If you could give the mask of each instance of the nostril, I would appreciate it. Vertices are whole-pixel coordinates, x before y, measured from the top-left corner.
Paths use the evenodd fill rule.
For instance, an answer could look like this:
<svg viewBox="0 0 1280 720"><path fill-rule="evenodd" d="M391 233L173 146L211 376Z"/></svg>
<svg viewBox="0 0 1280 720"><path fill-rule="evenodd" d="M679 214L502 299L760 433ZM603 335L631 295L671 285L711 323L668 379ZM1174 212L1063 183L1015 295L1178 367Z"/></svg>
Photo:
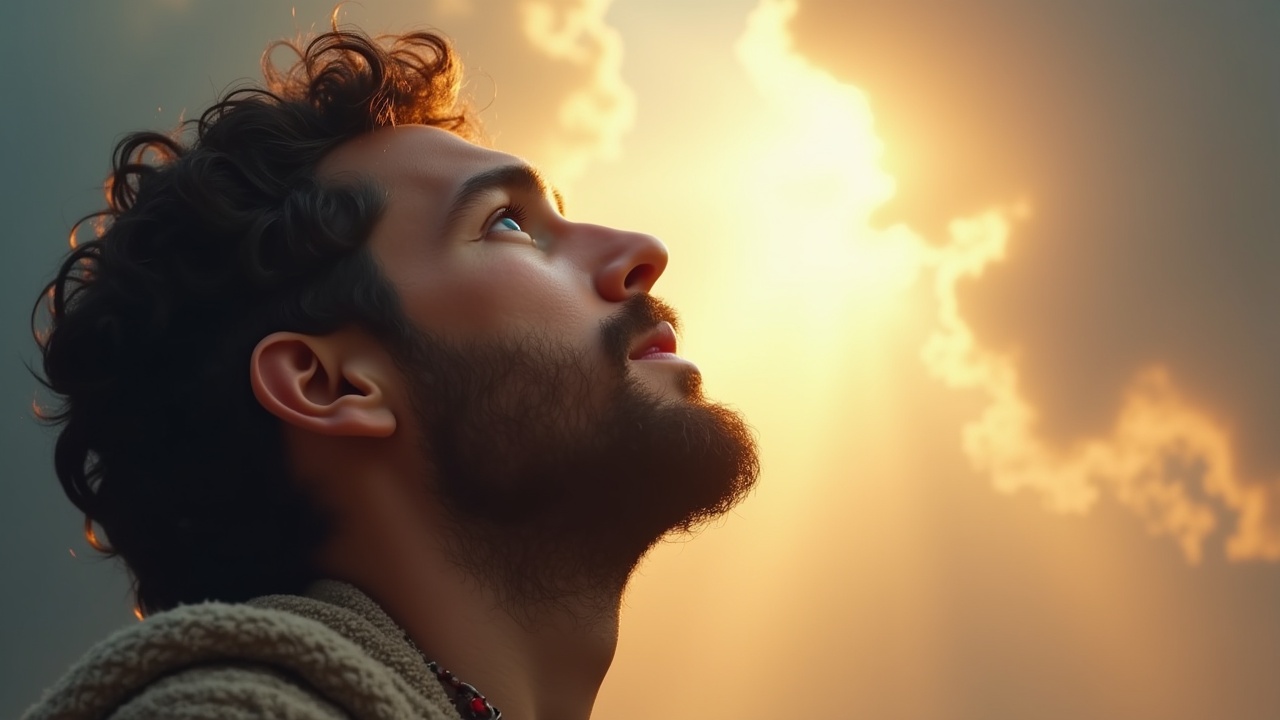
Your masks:
<svg viewBox="0 0 1280 720"><path fill-rule="evenodd" d="M626 290L631 290L638 286L640 286L647 290L651 286L656 278L656 268L650 264L642 264L635 267L629 272L624 280L624 286Z"/></svg>

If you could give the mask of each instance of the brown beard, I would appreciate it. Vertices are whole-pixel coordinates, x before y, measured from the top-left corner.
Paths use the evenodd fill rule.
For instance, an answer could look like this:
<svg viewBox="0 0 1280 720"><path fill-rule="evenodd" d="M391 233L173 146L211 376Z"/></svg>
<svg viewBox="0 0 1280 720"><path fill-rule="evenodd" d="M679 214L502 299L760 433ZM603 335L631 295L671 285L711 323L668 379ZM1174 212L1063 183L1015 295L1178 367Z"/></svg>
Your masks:
<svg viewBox="0 0 1280 720"><path fill-rule="evenodd" d="M584 349L558 345L542 337L528 336L484 346L451 347L423 335L400 359L410 378L422 449L432 471L433 488L452 518L451 549L456 563L480 582L495 589L508 609L528 613L547 603L577 608L599 605L602 612L614 608L632 571L650 548L668 534L689 533L738 504L754 486L760 468L753 433L737 413L703 398L700 375L690 367L677 378L681 398L663 399L646 390L628 370L627 352L632 340L664 319L675 324L675 312L656 299L640 294L601 324L601 347Z"/></svg>

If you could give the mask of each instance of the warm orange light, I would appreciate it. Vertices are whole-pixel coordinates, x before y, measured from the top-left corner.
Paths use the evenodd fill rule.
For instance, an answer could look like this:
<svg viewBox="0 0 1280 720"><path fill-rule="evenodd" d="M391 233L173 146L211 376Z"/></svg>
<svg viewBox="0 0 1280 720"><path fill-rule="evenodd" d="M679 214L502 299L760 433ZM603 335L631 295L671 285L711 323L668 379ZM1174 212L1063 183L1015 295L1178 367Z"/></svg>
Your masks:
<svg viewBox="0 0 1280 720"><path fill-rule="evenodd" d="M84 524L84 531L86 539L90 546L97 551L106 553L111 551L110 546L99 538L91 518L86 517Z"/></svg>
<svg viewBox="0 0 1280 720"><path fill-rule="evenodd" d="M753 271L760 279L754 316L765 318L776 346L805 349L805 373L778 412L802 413L814 424L822 422L838 387L848 388L853 375L884 371L878 367L851 368L848 348L889 328L908 290L923 276L932 281L937 323L921 351L927 369L952 389L982 392L987 406L963 431L963 449L975 467L1005 493L1028 488L1041 494L1049 508L1063 512L1087 512L1105 489L1136 514L1151 533L1173 537L1189 561L1197 563L1222 511L1238 515L1239 525L1226 550L1229 558L1280 558L1280 500L1266 482L1239 478L1227 430L1180 396L1167 372L1153 366L1134 379L1112 433L1069 448L1056 448L1036 432L1036 409L1025 397L1015 362L983 346L962 314L957 297L960 286L1004 258L1015 222L1026 222L1032 212L1026 200L954 220L944 242L930 242L907 227L873 228L870 215L895 195L894 179L880 166L882 149L868 98L855 87L844 84L794 50L787 25L797 8L796 0L760 0L735 50L771 118L768 130L742 143L752 149L751 185L746 193L759 215ZM1201 473L1172 472L1171 458L1204 468Z"/></svg>
<svg viewBox="0 0 1280 720"><path fill-rule="evenodd" d="M48 420L45 409L41 407L37 398L33 398L30 406L33 416L41 420Z"/></svg>
<svg viewBox="0 0 1280 720"><path fill-rule="evenodd" d="M869 219L873 211L895 195L894 179L879 165L884 145L876 134L869 100L858 88L842 83L795 51L786 24L797 8L794 1L765 0L750 14L746 31L736 47L738 58L764 101L773 123L767 136L752 138L751 197L758 208L772 208L760 238L769 277L786 284L795 307L785 309L788 316L819 314L818 322L832 322L853 303L873 312L886 310L914 280L921 266L921 243L904 228L873 230Z"/></svg>

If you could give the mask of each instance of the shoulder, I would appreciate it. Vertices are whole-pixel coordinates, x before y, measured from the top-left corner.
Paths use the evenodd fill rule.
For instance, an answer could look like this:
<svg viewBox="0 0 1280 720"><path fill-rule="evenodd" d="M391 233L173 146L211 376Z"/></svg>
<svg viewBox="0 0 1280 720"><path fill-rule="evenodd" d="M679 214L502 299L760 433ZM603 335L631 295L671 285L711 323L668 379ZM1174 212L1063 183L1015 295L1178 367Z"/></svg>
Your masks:
<svg viewBox="0 0 1280 720"><path fill-rule="evenodd" d="M241 646L250 638L278 634L262 631L277 620L261 610L218 603L180 606L119 630L89 650L24 716L28 720L74 720L103 717L157 681L199 666L247 660Z"/></svg>
<svg viewBox="0 0 1280 720"><path fill-rule="evenodd" d="M168 676L154 682L119 706L110 716L111 720L153 720L157 718L181 718L185 720L261 720L268 718L287 720L341 720L348 717L342 710L284 673L270 668L227 665L191 668Z"/></svg>
<svg viewBox="0 0 1280 720"><path fill-rule="evenodd" d="M175 608L119 631L89 651L57 684L46 692L44 700L27 713L28 720L77 720L110 716L112 712L133 704L128 717L216 717L186 708L211 703L222 705L220 697L256 699L235 705L256 712L262 705L288 707L289 700L314 688L316 695L342 701L355 700L349 681L354 667L356 677L374 675L371 692L388 695L389 685L363 652L346 638L321 623L283 611L240 604L206 603Z"/></svg>
<svg viewBox="0 0 1280 720"><path fill-rule="evenodd" d="M382 647L394 640L363 640L352 617L340 624L299 600L287 609L243 604L208 603L181 607L158 614L113 635L86 654L25 716L26 720L86 720L108 717L129 720L158 717L199 719L219 717L242 718L282 717L303 720L351 716L364 718L449 717L447 703L421 690L426 683L405 678L395 667L394 657ZM369 634L383 637L374 628Z"/></svg>

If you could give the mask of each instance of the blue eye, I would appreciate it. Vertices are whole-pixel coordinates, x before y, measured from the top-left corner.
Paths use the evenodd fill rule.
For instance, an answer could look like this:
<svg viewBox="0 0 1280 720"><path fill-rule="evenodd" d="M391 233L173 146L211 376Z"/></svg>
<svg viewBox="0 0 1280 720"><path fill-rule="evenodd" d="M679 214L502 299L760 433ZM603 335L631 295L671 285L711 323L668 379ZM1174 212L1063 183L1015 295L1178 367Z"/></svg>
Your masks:
<svg viewBox="0 0 1280 720"><path fill-rule="evenodd" d="M494 227L500 227L509 231L522 232L523 230L517 221L511 217L501 217L494 223Z"/></svg>
<svg viewBox="0 0 1280 720"><path fill-rule="evenodd" d="M525 210L516 204L500 209L491 216L485 235L522 234L529 236L529 240L536 246L538 242L524 229L523 224L526 218Z"/></svg>

